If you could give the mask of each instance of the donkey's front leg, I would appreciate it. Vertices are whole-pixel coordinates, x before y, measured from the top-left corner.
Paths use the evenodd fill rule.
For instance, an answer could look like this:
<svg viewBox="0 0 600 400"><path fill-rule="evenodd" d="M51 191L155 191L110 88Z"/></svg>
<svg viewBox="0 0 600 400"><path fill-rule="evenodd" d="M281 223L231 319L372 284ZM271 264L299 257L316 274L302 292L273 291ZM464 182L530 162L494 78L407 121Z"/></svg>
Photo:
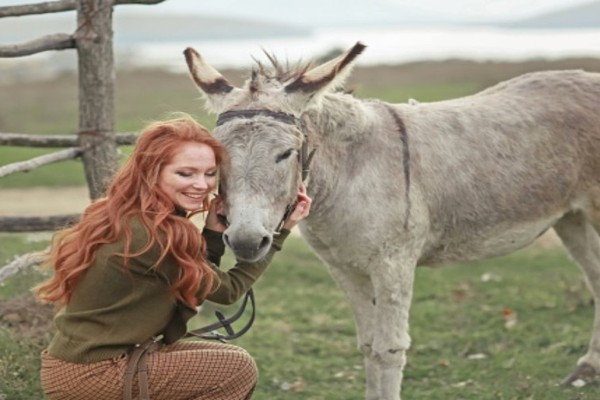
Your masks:
<svg viewBox="0 0 600 400"><path fill-rule="evenodd" d="M366 400L380 400L380 372L378 366L373 361L371 356L374 333L377 329L375 321L375 298L370 277L364 273L353 270L346 267L342 268L331 267L330 270L332 276L347 298L352 308L355 320L357 332L357 345L363 356L366 378Z"/></svg>
<svg viewBox="0 0 600 400"><path fill-rule="evenodd" d="M400 400L400 394L403 375L403 369L406 362L406 352L410 346L409 325L409 310L412 298L414 275L416 261L412 261L412 257L392 257L384 259L379 269L375 270L371 276L375 294L376 304L375 310L376 330L374 334L371 357L373 363L377 364L380 372L379 384L380 388L380 400Z"/></svg>

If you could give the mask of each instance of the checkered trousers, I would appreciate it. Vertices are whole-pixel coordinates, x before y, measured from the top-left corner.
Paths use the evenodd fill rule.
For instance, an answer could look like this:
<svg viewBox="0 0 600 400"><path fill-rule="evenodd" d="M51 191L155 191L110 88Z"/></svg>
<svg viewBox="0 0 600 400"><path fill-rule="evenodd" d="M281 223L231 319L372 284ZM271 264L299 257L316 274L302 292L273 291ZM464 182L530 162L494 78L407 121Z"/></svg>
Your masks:
<svg viewBox="0 0 600 400"><path fill-rule="evenodd" d="M147 360L150 400L245 400L250 399L256 385L258 377L257 367L252 357L243 349L233 345L216 342L196 341L182 341L163 346L158 350L149 354ZM41 356L42 363L41 374L42 387L49 400L123 400L124 375L129 355L125 355L112 359L89 364L75 364L56 359L43 352ZM134 400L140 398L136 376L133 383Z"/></svg>

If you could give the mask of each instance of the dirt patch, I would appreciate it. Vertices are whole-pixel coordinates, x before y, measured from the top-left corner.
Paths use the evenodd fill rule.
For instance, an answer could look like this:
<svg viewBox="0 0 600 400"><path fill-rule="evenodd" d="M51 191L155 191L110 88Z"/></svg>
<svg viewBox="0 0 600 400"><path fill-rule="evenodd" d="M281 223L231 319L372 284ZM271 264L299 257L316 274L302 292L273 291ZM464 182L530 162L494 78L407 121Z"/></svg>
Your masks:
<svg viewBox="0 0 600 400"><path fill-rule="evenodd" d="M41 343L52 333L54 328L52 323L54 312L54 308L52 305L39 303L30 292L19 297L6 300L0 300L0 326L6 329L16 337L21 338L27 338Z"/></svg>
<svg viewBox="0 0 600 400"><path fill-rule="evenodd" d="M86 187L49 188L41 187L36 188L18 189L1 189L0 202L0 215L9 216L45 216L76 213L81 213L90 202L88 191Z"/></svg>

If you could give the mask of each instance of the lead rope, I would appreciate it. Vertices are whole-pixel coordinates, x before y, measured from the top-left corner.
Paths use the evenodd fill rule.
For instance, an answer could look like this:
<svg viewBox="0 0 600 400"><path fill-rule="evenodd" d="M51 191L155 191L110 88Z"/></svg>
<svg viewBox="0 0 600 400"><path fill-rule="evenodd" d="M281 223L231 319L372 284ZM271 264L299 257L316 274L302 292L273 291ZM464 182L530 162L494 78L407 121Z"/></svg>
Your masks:
<svg viewBox="0 0 600 400"><path fill-rule="evenodd" d="M224 342L238 338L247 332L254 323L256 306L254 293L251 287L246 293L243 301L240 307L236 313L227 319L221 311L214 311L218 321L212 324L199 328L187 332L184 338L195 337L208 340L216 340ZM250 317L245 326L236 333L231 325L240 318L244 313L248 304L249 302L252 307ZM225 335L215 331L222 328L228 333Z"/></svg>

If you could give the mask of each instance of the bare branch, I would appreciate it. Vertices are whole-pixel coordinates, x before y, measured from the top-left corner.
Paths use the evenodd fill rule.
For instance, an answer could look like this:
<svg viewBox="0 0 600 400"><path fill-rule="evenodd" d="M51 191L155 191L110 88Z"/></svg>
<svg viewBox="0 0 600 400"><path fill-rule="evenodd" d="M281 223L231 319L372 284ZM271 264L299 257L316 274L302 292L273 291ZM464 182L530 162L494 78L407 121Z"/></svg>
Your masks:
<svg viewBox="0 0 600 400"><path fill-rule="evenodd" d="M13 146L36 147L74 147L79 145L79 140L77 135L48 135L28 134L6 133L0 133L0 146ZM116 141L118 145L129 145L134 144L138 137L138 133L132 132L122 133L116 135Z"/></svg>
<svg viewBox="0 0 600 400"><path fill-rule="evenodd" d="M59 12L75 10L76 6L76 0L63 0L59 1L53 1L34 4L29 4L14 6L10 6L0 7L0 17L11 17L27 15Z"/></svg>
<svg viewBox="0 0 600 400"><path fill-rule="evenodd" d="M11 262L0 269L0 284L8 278L27 268L37 265L39 265L45 261L44 253L48 251L48 249L40 252L34 252L23 255L16 258Z"/></svg>
<svg viewBox="0 0 600 400"><path fill-rule="evenodd" d="M65 215L45 216L33 216L29 217L15 216L0 216L0 232L8 232L12 233L21 232L29 232L52 231L64 228L71 225L79 220L81 214L69 214Z"/></svg>
<svg viewBox="0 0 600 400"><path fill-rule="evenodd" d="M0 57L16 57L29 55L50 50L59 50L77 47L74 35L60 33L58 34L53 34L44 36L22 44L8 45L0 46Z"/></svg>
<svg viewBox="0 0 600 400"><path fill-rule="evenodd" d="M83 153L81 148L70 148L67 149L37 157L27 161L19 162L10 164L0 167L0 178L16 172L26 172L41 166L63 160L75 158Z"/></svg>

